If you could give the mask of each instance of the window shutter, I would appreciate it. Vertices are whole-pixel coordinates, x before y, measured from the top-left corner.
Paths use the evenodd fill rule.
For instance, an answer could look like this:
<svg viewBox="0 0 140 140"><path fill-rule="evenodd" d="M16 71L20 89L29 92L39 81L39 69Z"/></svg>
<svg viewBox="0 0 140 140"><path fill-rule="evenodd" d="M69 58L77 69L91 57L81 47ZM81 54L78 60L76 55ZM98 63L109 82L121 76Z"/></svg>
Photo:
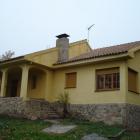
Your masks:
<svg viewBox="0 0 140 140"><path fill-rule="evenodd" d="M137 92L137 72L131 69L128 69L128 90L131 91Z"/></svg>
<svg viewBox="0 0 140 140"><path fill-rule="evenodd" d="M71 73L66 73L66 81L65 85L66 83L65 87L68 88L75 88L76 86L76 77L77 73L75 72Z"/></svg>

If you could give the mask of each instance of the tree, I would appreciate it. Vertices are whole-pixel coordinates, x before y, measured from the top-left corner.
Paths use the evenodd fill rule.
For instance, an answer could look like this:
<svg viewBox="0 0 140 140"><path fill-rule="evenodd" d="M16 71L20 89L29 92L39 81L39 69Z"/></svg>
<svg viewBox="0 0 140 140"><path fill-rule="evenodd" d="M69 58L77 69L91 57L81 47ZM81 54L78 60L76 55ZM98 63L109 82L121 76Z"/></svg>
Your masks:
<svg viewBox="0 0 140 140"><path fill-rule="evenodd" d="M0 56L0 60L3 61L4 60L8 60L12 58L15 54L15 52L10 50L7 51L3 54Z"/></svg>

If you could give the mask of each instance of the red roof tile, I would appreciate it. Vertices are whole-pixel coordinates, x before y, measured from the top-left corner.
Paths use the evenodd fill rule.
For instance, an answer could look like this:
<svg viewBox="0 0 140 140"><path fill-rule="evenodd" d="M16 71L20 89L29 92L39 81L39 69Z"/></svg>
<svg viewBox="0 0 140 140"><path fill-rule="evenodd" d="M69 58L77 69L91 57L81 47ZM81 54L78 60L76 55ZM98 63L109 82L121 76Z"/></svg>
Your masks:
<svg viewBox="0 0 140 140"><path fill-rule="evenodd" d="M136 41L136 42L127 43L113 46L101 48L95 49L94 48L91 52L80 55L76 57L72 58L67 61L63 62L59 62L56 64L61 64L71 62L82 60L94 58L106 56L113 55L119 55L117 54L127 53L130 49L140 46L140 41Z"/></svg>

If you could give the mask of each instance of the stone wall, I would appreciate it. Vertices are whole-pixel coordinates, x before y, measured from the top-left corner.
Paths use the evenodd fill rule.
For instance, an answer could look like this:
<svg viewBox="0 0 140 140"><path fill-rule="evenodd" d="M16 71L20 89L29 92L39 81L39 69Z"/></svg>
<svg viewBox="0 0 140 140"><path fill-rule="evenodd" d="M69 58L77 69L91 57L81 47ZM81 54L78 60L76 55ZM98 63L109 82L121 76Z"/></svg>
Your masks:
<svg viewBox="0 0 140 140"><path fill-rule="evenodd" d="M93 104L89 104L91 105L85 104L87 105L70 105L70 111L74 117L82 119L84 119L92 121L101 121L107 124L120 124L127 128L127 129L134 130L140 130L140 105L126 104L97 104L99 105Z"/></svg>
<svg viewBox="0 0 140 140"><path fill-rule="evenodd" d="M54 113L58 111L56 110L55 109L57 105L56 103L50 103L44 100L32 100L34 99L27 101L23 101L22 98L18 97L7 97L5 98L0 98L0 114L5 115L13 116L17 117L21 117L31 119L41 118L43 119L47 118L50 112L54 112Z"/></svg>
<svg viewBox="0 0 140 140"><path fill-rule="evenodd" d="M102 121L108 124L122 124L129 129L131 129L140 130L140 106L136 105L128 104L87 104L83 105L79 104L71 104L69 107L69 111L72 116L77 118L80 119L84 119L92 121ZM0 98L0 114L8 115L17 117L21 117L31 119L35 119L39 118L44 119L48 117L48 113L54 111L58 113L60 115L62 115L63 107L58 103L50 103L44 100L35 100L23 101L22 98L18 97L11 97L7 98Z"/></svg>
<svg viewBox="0 0 140 140"><path fill-rule="evenodd" d="M128 129L139 130L140 130L140 105L127 104L126 107L126 115L125 124Z"/></svg>
<svg viewBox="0 0 140 140"><path fill-rule="evenodd" d="M108 124L123 124L125 116L125 104L96 104L98 105L94 104L87 104L85 105L72 105L70 106L70 110L74 116L78 117L78 118L94 121L100 121L104 122Z"/></svg>
<svg viewBox="0 0 140 140"><path fill-rule="evenodd" d="M25 115L26 113L27 118L32 118L33 116L41 119L45 119L51 117L51 115L52 113L60 116L61 118L62 111L60 109L60 105L57 104L59 103L50 103L44 100L35 100L37 99L33 100L34 99L27 101L26 102L26 110Z"/></svg>
<svg viewBox="0 0 140 140"><path fill-rule="evenodd" d="M8 115L12 116L16 116L18 117L23 116L24 112L25 112L26 104L27 103L23 102L21 98L17 97L10 97L4 98L0 97L0 114Z"/></svg>

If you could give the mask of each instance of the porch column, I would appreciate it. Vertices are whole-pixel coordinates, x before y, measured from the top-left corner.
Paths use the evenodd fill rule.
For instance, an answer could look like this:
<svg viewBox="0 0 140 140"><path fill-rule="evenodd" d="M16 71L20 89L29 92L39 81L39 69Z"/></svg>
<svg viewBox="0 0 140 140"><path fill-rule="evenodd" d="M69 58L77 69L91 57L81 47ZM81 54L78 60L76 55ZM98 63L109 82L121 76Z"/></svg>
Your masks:
<svg viewBox="0 0 140 140"><path fill-rule="evenodd" d="M27 100L27 95L28 81L28 76L29 70L29 66L25 65L20 67L22 67L22 73L21 86L20 97L24 99L22 100Z"/></svg>
<svg viewBox="0 0 140 140"><path fill-rule="evenodd" d="M0 95L1 97L5 97L6 93L7 81L7 76L8 78L7 70L9 69L5 69L1 70L2 72L2 76L1 89Z"/></svg>

